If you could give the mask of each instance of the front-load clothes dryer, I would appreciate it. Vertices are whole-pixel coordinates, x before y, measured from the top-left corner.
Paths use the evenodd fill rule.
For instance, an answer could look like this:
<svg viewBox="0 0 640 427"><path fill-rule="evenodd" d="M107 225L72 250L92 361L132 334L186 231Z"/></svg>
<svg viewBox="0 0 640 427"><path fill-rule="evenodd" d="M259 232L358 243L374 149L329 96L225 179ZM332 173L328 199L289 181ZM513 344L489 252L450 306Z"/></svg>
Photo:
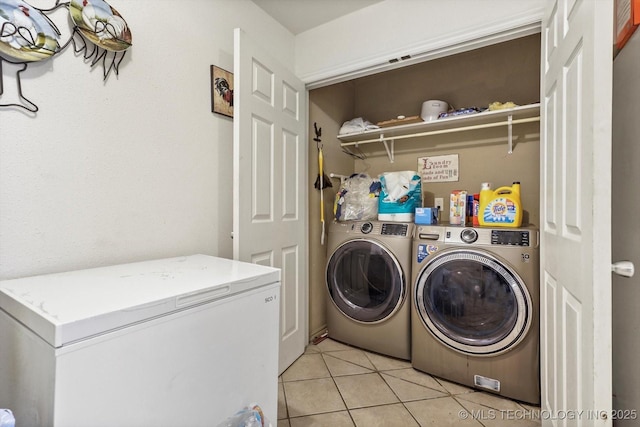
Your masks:
<svg viewBox="0 0 640 427"><path fill-rule="evenodd" d="M502 229L440 226L418 226L415 231L412 258L413 299L412 312L412 364L414 368L444 379L475 388L485 390L510 398L534 404L540 404L539 357L539 231L534 228Z"/></svg>
<svg viewBox="0 0 640 427"><path fill-rule="evenodd" d="M328 337L367 350L409 361L411 355L410 316L410 276L412 235L415 224L409 223L370 221L331 222L329 229L327 250L328 260L326 268Z"/></svg>

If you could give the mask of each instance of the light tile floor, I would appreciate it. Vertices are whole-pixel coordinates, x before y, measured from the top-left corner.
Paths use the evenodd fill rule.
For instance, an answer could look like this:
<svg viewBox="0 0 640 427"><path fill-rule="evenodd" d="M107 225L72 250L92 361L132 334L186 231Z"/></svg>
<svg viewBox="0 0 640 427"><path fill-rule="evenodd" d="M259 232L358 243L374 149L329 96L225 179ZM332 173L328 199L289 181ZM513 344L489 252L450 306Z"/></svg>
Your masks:
<svg viewBox="0 0 640 427"><path fill-rule="evenodd" d="M310 344L303 355L280 376L277 425L283 427L401 427L424 426L527 427L540 426L538 407L499 397L489 393L478 391L436 378L413 369L410 362L387 357L345 345L330 339L326 339L316 345Z"/></svg>

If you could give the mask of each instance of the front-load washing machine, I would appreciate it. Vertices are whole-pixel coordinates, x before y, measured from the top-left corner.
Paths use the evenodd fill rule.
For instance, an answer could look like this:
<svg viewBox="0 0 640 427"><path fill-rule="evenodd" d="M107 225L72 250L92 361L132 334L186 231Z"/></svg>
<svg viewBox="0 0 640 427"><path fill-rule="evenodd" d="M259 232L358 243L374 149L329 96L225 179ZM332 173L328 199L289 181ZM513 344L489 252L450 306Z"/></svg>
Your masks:
<svg viewBox="0 0 640 427"><path fill-rule="evenodd" d="M539 233L533 226L514 229L470 228L447 226L418 226L415 231L412 255L413 304L412 309L412 364L414 368L457 383L491 392L510 398L534 404L540 404L539 357Z"/></svg>
<svg viewBox="0 0 640 427"><path fill-rule="evenodd" d="M328 301L326 306L328 336L335 340L371 351L402 359L409 360L411 356L410 315L410 278L412 235L415 225L411 223L372 221L331 222L328 230L326 280Z"/></svg>

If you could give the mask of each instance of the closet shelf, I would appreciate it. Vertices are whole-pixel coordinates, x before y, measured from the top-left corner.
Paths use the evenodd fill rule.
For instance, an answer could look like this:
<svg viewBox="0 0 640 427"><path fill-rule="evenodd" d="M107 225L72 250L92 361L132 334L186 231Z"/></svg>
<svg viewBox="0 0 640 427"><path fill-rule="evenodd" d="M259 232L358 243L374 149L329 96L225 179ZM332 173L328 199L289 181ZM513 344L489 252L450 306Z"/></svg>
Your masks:
<svg viewBox="0 0 640 427"><path fill-rule="evenodd" d="M364 144L377 143L383 143L391 162L394 158L394 141L397 140L481 129L495 127L506 126L508 133L508 153L511 154L513 149L512 134L512 125L540 121L540 104L536 103L502 110L486 111L479 113L444 118L433 121L401 125L348 134L338 135L342 147L357 146Z"/></svg>

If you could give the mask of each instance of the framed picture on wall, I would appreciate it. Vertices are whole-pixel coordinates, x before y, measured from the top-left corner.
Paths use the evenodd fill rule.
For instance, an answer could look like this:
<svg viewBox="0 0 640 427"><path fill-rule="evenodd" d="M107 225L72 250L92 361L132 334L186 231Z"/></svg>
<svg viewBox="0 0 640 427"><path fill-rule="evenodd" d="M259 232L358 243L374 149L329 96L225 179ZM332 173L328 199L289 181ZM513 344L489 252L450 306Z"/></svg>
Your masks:
<svg viewBox="0 0 640 427"><path fill-rule="evenodd" d="M615 0L614 6L615 30L614 38L615 42L614 51L614 57L621 50L634 32L638 27L640 23L640 0Z"/></svg>
<svg viewBox="0 0 640 427"><path fill-rule="evenodd" d="M225 70L214 65L211 65L210 69L211 77L211 86L212 112L224 115L232 118L234 114L234 92L233 73Z"/></svg>

